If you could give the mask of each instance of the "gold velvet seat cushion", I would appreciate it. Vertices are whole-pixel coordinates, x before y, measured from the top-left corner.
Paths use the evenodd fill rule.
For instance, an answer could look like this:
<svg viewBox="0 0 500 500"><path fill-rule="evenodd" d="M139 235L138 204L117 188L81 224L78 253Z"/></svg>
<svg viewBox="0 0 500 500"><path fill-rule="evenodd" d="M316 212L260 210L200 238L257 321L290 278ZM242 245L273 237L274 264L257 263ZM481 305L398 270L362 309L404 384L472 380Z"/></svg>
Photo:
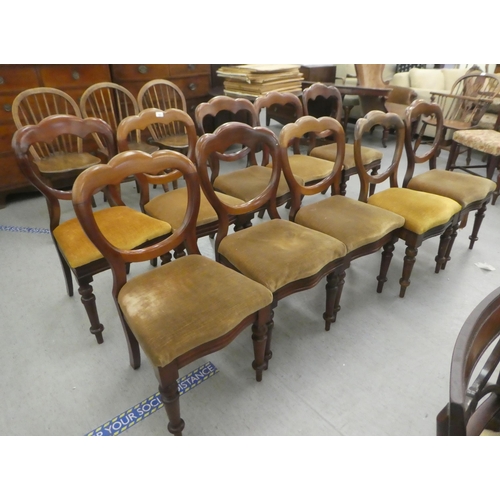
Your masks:
<svg viewBox="0 0 500 500"><path fill-rule="evenodd" d="M456 201L464 208L471 203L481 200L485 198L496 189L496 183L489 179L450 171L433 169L418 175L410 180L407 187L414 190L432 193L450 198Z"/></svg>
<svg viewBox="0 0 500 500"><path fill-rule="evenodd" d="M166 192L154 198L144 206L146 213L151 216L167 222L175 229L179 228L183 220L187 207L187 188L180 188ZM208 224L217 221L218 217L216 212L202 191L200 199L200 208L197 220L197 226ZM226 205L237 206L244 203L243 200L238 199L222 193L215 193Z"/></svg>
<svg viewBox="0 0 500 500"><path fill-rule="evenodd" d="M189 255L133 278L123 286L118 296L118 302L126 320L145 353L154 365L160 367L166 365L179 356L202 344L225 335L240 323L243 319L273 302L272 295L266 288L238 273L206 257L199 255Z"/></svg>
<svg viewBox="0 0 500 500"><path fill-rule="evenodd" d="M326 144L328 145L319 146L311 150L310 156L321 158L333 162L335 161L337 153L337 144ZM376 161L382 161L383 153L373 148L361 147L361 152L363 163L364 165L368 165ZM345 149L344 168L347 169L355 167L354 149L352 144L346 144Z"/></svg>
<svg viewBox="0 0 500 500"><path fill-rule="evenodd" d="M457 213L461 210L461 206L455 201L446 197L405 188L390 188L375 194L368 199L368 203L401 215L405 220L404 228L417 234L423 234L432 228L437 227L447 222Z"/></svg>
<svg viewBox="0 0 500 500"><path fill-rule="evenodd" d="M88 153L68 153L58 152L54 154L36 161L35 162L41 172L46 173L59 173L84 169L102 162L99 158Z"/></svg>
<svg viewBox="0 0 500 500"><path fill-rule="evenodd" d="M219 247L219 253L243 274L267 287L270 291L274 292L290 282L313 276L329 263L346 255L346 246L338 240L329 236L289 221L278 219L273 219L229 235L224 238Z"/></svg>
<svg viewBox="0 0 500 500"><path fill-rule="evenodd" d="M335 195L310 205L303 206L296 215L295 222L299 224L332 236L343 242L346 246L349 253L363 246L374 242L393 231L403 226L405 222L403 217L387 210L339 195Z"/></svg>
<svg viewBox="0 0 500 500"><path fill-rule="evenodd" d="M500 156L500 132L493 130L484 130L476 129L474 130L455 131L453 135L453 140L462 145L484 153L496 156Z"/></svg>
<svg viewBox="0 0 500 500"><path fill-rule="evenodd" d="M117 248L128 250L132 249L150 240L171 232L170 224L153 218L125 206L117 206L94 212L97 225L107 239ZM76 268L93 262L103 257L84 232L78 220L74 218L62 223L52 232L61 251L72 268Z"/></svg>
<svg viewBox="0 0 500 500"><path fill-rule="evenodd" d="M219 175L214 182L214 188L219 191L240 199L245 201L249 201L258 196L266 187L269 183L272 171L271 169L263 166L250 166L227 174ZM277 197L280 197L290 192L290 189L282 172L277 192ZM303 185L303 179L296 178L300 185Z"/></svg>
<svg viewBox="0 0 500 500"><path fill-rule="evenodd" d="M302 179L304 183L316 181L326 178L331 172L334 166L334 162L320 158L304 155L296 154L298 155L290 155L288 159L292 173L297 177Z"/></svg>

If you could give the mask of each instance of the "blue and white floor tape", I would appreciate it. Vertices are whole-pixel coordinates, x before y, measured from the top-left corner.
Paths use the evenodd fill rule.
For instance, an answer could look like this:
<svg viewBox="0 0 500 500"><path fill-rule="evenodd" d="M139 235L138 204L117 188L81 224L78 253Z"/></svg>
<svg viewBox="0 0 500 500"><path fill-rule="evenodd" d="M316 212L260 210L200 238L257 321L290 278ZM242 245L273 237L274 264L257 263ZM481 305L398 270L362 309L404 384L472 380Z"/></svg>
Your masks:
<svg viewBox="0 0 500 500"><path fill-rule="evenodd" d="M50 230L45 228L34 228L28 227L12 226L0 225L0 231L20 232L31 233L35 233L50 234Z"/></svg>
<svg viewBox="0 0 500 500"><path fill-rule="evenodd" d="M161 399L159 392L150 397L90 432L86 436L115 436L125 431L143 420L164 406ZM187 375L178 379L178 388L180 395L189 391L217 373L218 369L210 362L199 367Z"/></svg>

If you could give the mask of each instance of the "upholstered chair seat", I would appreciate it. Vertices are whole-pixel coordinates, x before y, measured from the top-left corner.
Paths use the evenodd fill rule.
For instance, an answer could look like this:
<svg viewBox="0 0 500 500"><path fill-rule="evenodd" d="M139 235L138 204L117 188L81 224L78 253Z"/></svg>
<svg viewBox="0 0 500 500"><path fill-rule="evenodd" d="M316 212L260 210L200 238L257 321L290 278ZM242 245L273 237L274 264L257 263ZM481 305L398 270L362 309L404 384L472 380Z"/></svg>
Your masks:
<svg viewBox="0 0 500 500"><path fill-rule="evenodd" d="M334 162L326 159L314 157L306 155L289 155L289 163L293 174L298 178L303 180L305 184L311 182L320 180L328 176L331 172L333 168Z"/></svg>
<svg viewBox="0 0 500 500"><path fill-rule="evenodd" d="M219 245L219 253L241 272L274 292L289 283L315 275L329 263L346 255L346 246L341 242L329 236L305 227L279 219L274 219L266 222L226 236Z"/></svg>
<svg viewBox="0 0 500 500"><path fill-rule="evenodd" d="M485 130L475 129L477 130L458 131L453 134L453 141L465 146L493 156L500 156L500 132L492 130Z"/></svg>
<svg viewBox="0 0 500 500"><path fill-rule="evenodd" d="M450 198L456 201L463 207L480 200L484 199L496 189L496 183L489 179L455 172L433 169L418 175L412 178L408 184L409 189L431 193Z"/></svg>
<svg viewBox="0 0 500 500"><path fill-rule="evenodd" d="M384 236L403 226L405 222L404 218L399 215L375 206L369 205L347 197L339 196L333 196L312 204L301 207L295 218L295 222L301 225L324 233L336 238L345 244L348 253L379 240ZM346 217L341 216L346 213Z"/></svg>
<svg viewBox="0 0 500 500"><path fill-rule="evenodd" d="M269 183L271 177L272 169L265 167L256 165L252 165L243 169L234 171L227 174L221 175L216 178L213 185L216 190L245 201L248 201L256 197L258 193L262 192ZM285 196L289 193L289 187L283 174L281 175L276 196L278 198ZM302 178L298 181L303 184Z"/></svg>
<svg viewBox="0 0 500 500"><path fill-rule="evenodd" d="M148 357L155 366L165 366L178 357L202 344L215 339L230 331L241 322L241 319L270 304L272 297L271 293L264 287L206 257L193 254L171 262L167 265L161 266L131 279L123 286L118 295L118 302L128 324ZM214 307L214 297L225 307Z"/></svg>
<svg viewBox="0 0 500 500"><path fill-rule="evenodd" d="M108 208L95 212L95 218L99 228L110 242L119 249L129 250L135 248L150 240L172 232L170 224L150 217L125 206L117 206ZM76 268L90 263L104 257L86 235L77 219L73 218L59 225L53 232L54 237L61 251L65 256L70 266Z"/></svg>
<svg viewBox="0 0 500 500"><path fill-rule="evenodd" d="M375 194L368 198L368 204L389 210L402 216L405 220L404 228L416 234L423 234L433 228L446 223L456 214L461 210L461 205L452 199L430 193L426 193L405 188L390 188Z"/></svg>
<svg viewBox="0 0 500 500"><path fill-rule="evenodd" d="M328 145L319 146L313 149L309 154L312 156L324 159L334 163L337 153L337 148L336 144L326 144ZM361 154L364 165L368 165L374 162L382 160L383 153L373 148L361 147ZM346 169L355 168L354 149L352 144L345 144L345 154L343 168Z"/></svg>
<svg viewBox="0 0 500 500"><path fill-rule="evenodd" d="M145 212L149 215L158 219L169 222L173 229L179 228L182 222L186 209L188 200L187 197L187 190L184 188L179 188L162 194L154 198L148 203L144 207ZM216 212L203 193L201 193L200 208L196 224L197 227L216 222L218 218ZM217 196L226 203L233 206L236 206L244 202L242 200L222 193L217 193Z"/></svg>

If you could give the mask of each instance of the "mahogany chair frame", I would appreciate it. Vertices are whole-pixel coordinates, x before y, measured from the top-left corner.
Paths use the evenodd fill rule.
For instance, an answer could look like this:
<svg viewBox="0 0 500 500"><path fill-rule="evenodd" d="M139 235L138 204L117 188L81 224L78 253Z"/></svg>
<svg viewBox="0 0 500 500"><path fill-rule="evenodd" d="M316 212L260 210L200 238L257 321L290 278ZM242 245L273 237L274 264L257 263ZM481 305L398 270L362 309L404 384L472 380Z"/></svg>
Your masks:
<svg viewBox="0 0 500 500"><path fill-rule="evenodd" d="M259 122L258 114L253 103L247 99L241 98L234 98L227 96L216 96L207 102L199 104L195 111L195 120L198 130L201 135L214 132L220 127L217 120L225 120L222 124L229 123L245 123L252 127L258 126ZM257 166L258 164L255 153L260 151L250 152L250 149L246 147L237 147L230 150L213 154L210 159L211 181L213 185L220 173L220 162L234 162L247 157L247 166ZM290 199L290 191L286 192L275 199L277 207L286 204ZM206 130L206 122L209 117L214 121L215 130ZM262 155L261 166L267 169L268 157L265 150ZM259 211L259 217L262 218L267 207L262 207Z"/></svg>
<svg viewBox="0 0 500 500"><path fill-rule="evenodd" d="M231 268L241 272L226 258L219 251L220 245L228 235L229 217L255 212L267 205L271 219L280 219L276 203L276 194L278 183L281 173L281 164L278 140L272 131L263 127L252 127L243 123L232 122L220 125L213 134L204 134L197 143L196 154L199 173L203 191L216 210L219 216L219 229L215 241L215 252L216 260ZM250 151L251 156L263 149L271 162L272 173L269 183L265 189L253 199L237 207L226 205L216 196L208 171L213 157L219 155L228 149L233 144L238 144ZM305 278L289 282L273 291L273 300L271 316L268 326L266 352L265 359L267 364L272 357L271 344L271 338L274 325L273 319L274 311L280 300L294 293L313 288L326 276L327 281L326 288L326 307L324 317L327 321L334 316L340 277L345 265L343 256L328 263L315 274ZM258 224L272 224L274 220L264 221ZM241 231L253 231L252 227ZM311 253L315 252L316 248L311 248ZM300 259L308 257L302 255ZM286 221L293 225L292 221Z"/></svg>
<svg viewBox="0 0 500 500"><path fill-rule="evenodd" d="M327 100L332 100L333 102L330 108L330 114L328 115L338 121L341 121L342 111L342 96L339 90L335 87L331 85L326 85L322 83L316 83L303 90L302 99L304 115L314 116L317 118L321 117L316 115L320 115L320 108L316 107L315 113L311 109L312 103L318 99ZM344 166L341 173L340 190L340 194L345 195L347 182L352 175L357 175L357 167L346 168ZM381 166L381 160L376 160L369 163L363 167L367 170L371 170L372 175L376 175ZM309 146L308 154L311 154L316 146L316 137L313 136ZM319 135L317 138L325 140L328 135ZM352 149L354 145L346 144L346 149Z"/></svg>
<svg viewBox="0 0 500 500"><path fill-rule="evenodd" d="M399 188L397 175L400 161L405 143L405 124L399 116L393 113L385 113L381 111L371 111L365 117L358 120L355 129L354 153L361 183L359 201L368 202L370 188L389 180L391 188ZM398 237L405 241L406 246L402 276L400 280L400 297L403 298L410 283L410 276L418 253L418 249L424 241L430 238L440 236L440 244L436 258L435 273L443 269L447 259L447 251L452 235L457 229L460 219L460 213L458 210L446 223L433 227L421 234L414 232L403 226L398 232ZM385 171L376 175L369 174L363 167L361 152L362 137L377 125L395 130L396 138L396 145L392 161Z"/></svg>
<svg viewBox="0 0 500 500"><path fill-rule="evenodd" d="M486 428L495 432L500 432L500 378L496 374L496 379L490 380L500 364L500 288L497 288L485 297L474 309L464 323L458 335L452 355L448 403L437 416L437 436L479 436Z"/></svg>
<svg viewBox="0 0 500 500"><path fill-rule="evenodd" d="M342 125L332 117L325 117L317 118L310 116L305 116L293 123L287 124L282 128L279 139L280 143L281 164L285 175L291 187L292 196L289 217L291 221L296 222L302 207L303 197L316 195L325 191L329 188L335 193L329 198L333 203L334 199L342 205L334 207L328 199L320 202L323 204L330 203L331 213L327 214L332 218L341 218L354 228L358 214L352 215L350 202L343 204L347 200L345 196L338 194L345 144L345 134ZM296 182L290 167L288 151L291 144L306 134L318 136L333 136L338 146L338 154L329 176L308 185L302 186ZM375 241L355 248L347 253L344 260L345 264L341 274L338 289L333 317L324 317L326 330L330 330L330 324L336 321L337 314L340 309L340 301L345 280L346 271L355 259L374 253L383 248L381 260L380 272L377 278L377 292L381 293L385 282L395 246L398 240L399 227L389 230ZM316 221L312 229L326 233L348 244L339 233L335 234L325 229L329 227L329 221L320 222L326 212L320 211L319 216L320 220ZM381 219L381 210L360 201L353 200L355 204L361 204L364 209L362 219L372 216ZM391 213L387 212L388 220L394 226L398 217ZM401 217L399 224L402 225L404 221ZM368 231L364 236L368 240ZM335 214L336 207L340 211Z"/></svg>
<svg viewBox="0 0 500 500"><path fill-rule="evenodd" d="M407 108L405 120L406 133L405 136L405 149L407 157L407 168L403 182L403 187L412 189L412 180L416 164L422 164L428 162L430 170L436 170L437 160L440 148L440 137L442 137L442 129L444 125L444 117L440 106L435 103L428 103L423 100L416 100ZM472 233L469 237L470 242L469 249L473 248L474 244L478 239L478 234L487 209L488 204L492 198L495 189L493 188L484 198L471 202L464 206L459 214L460 226L462 229L466 226L469 213L476 211ZM423 118L431 118L436 125L436 135L430 148L422 155L417 154L417 150L412 143L412 123ZM454 226L449 245L445 255L446 259L441 268L444 269L447 263L450 259L450 254L457 235L458 226ZM459 174L454 173L450 171L447 177L451 180Z"/></svg>
<svg viewBox="0 0 500 500"><path fill-rule="evenodd" d="M146 109L135 116L128 117L120 122L117 133L118 149L121 153L130 149L130 145L127 140L129 133L134 130L144 130L158 124L169 128L172 124L180 123L186 132L188 148L185 155L195 164L195 149L198 138L195 125L191 117L182 110L173 108L164 111L152 108ZM140 205L142 212L148 214L146 206L150 201L150 185L166 185L172 182L177 182L181 176L180 172L172 171L155 175L145 174L138 179L140 194ZM197 224L196 229L197 237L212 236L217 232L219 224L216 220L205 224ZM236 225L235 230L252 222L250 217L246 216L241 218L232 217L230 223ZM182 244L175 252L175 258L184 255L184 248ZM178 188L180 189L186 191L186 188Z"/></svg>
<svg viewBox="0 0 500 500"><path fill-rule="evenodd" d="M73 288L72 273L79 286L78 290L90 322L90 331L95 337L98 343L102 343L104 326L100 323L96 306L96 302L91 283L94 275L109 269L107 261L103 258L83 266L74 268L70 266L60 249L53 235L54 230L60 225L61 211L60 201L71 201L72 191L53 188L41 174L29 153L33 144L39 143L50 144L58 138L64 135L73 135L82 138L99 134L102 142L111 155L115 154L116 148L114 135L109 125L100 119L94 118L83 119L75 116L63 115L55 115L46 118L37 124L23 127L14 134L12 141L12 146L17 159L19 168L28 179L42 194L46 198L50 220L50 231L63 271L68 295L73 297Z"/></svg>
<svg viewBox="0 0 500 500"><path fill-rule="evenodd" d="M182 261L200 253L197 245L196 220L200 202L200 190L198 176L195 166L187 157L177 152L166 150L161 150L150 155L139 151L128 151L120 153L112 159L108 165L100 165L88 170L76 181L73 196L73 204L79 220L87 235L109 262L113 275L113 286L112 293L129 347L131 365L136 369L140 366L140 355L139 342L127 321L119 303L119 295L127 281L127 266L134 262L149 261L167 253L184 243L189 253ZM161 175L166 171L175 171L181 173L185 181L188 194L188 202L182 225L168 236L143 249L121 250L109 243L100 231L94 219L90 201L93 192L106 186L116 185L122 179L132 175L136 176L140 181L146 175ZM178 385L179 369L200 358L223 348L235 339L238 334L251 325L255 358L253 364L257 381L261 380L264 367L264 350L266 343L266 325L269 320L270 308L269 305L241 319L230 331L223 331L218 338L206 341L182 353L162 367L153 363L154 370L159 383L159 390L169 419L168 430L175 435L181 435L185 425L180 415L179 394ZM203 279L199 278L196 285L203 287ZM160 271L160 267L147 272L154 273ZM219 305L215 301L213 307L224 307ZM173 266L177 263L173 262L166 266ZM254 288L256 284L247 280Z"/></svg>

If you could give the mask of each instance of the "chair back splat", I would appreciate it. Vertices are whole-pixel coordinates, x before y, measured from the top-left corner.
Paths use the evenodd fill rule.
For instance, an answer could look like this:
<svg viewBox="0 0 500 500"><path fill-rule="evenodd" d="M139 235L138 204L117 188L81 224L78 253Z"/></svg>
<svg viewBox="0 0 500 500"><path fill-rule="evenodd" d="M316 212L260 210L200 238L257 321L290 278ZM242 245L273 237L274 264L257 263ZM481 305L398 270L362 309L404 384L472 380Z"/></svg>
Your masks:
<svg viewBox="0 0 500 500"><path fill-rule="evenodd" d="M280 154L277 138L271 130L261 127L254 127L241 123L234 122L222 124L213 134L206 134L199 139L196 149L197 161L202 187L207 197L217 211L220 225L215 244L216 260L261 284L273 293L273 308L285 296L314 287L326 276L326 309L324 315L328 320L333 319L338 289L339 277L343 270L346 247L342 242L332 237L280 218L276 205L277 188L281 178ZM270 159L270 166L263 168L268 172L265 184L240 206L230 206L217 197L208 172L212 158L222 153L235 144L248 149L252 152L261 151ZM255 212L265 206L269 207L270 220L264 220L232 234L228 234L228 216ZM268 342L266 348L266 362L271 358L271 347L272 321L268 330Z"/></svg>
<svg viewBox="0 0 500 500"><path fill-rule="evenodd" d="M200 255L196 237L196 224L200 203L200 187L196 168L186 156L174 151L162 150L150 155L140 151L126 151L118 154L106 165L99 165L86 171L76 182L73 192L73 204L79 220L88 237L109 261L114 277L112 293L129 347L132 366L136 369L140 364L140 346L152 364L159 383L159 389L168 417L168 431L175 435L181 435L185 425L180 413L178 379L180 369L198 358L219 350L229 344L241 332L251 325L254 350L253 367L259 382L265 367L266 326L270 319L270 306L274 297L267 288L205 256ZM117 185L126 177L135 175L141 185L144 176L160 174L167 171L180 171L186 186L187 199L181 224L172 232L140 249L126 249L117 247L101 230L91 205L92 193L107 186ZM128 263L150 261L170 252L181 244L185 245L188 255L129 278L126 271Z"/></svg>
<svg viewBox="0 0 500 500"><path fill-rule="evenodd" d="M500 287L492 292L472 311L459 332L453 352L451 364L449 402L437 416L437 435L457 436L474 435L500 434L500 381L498 374L491 380L500 365Z"/></svg>

